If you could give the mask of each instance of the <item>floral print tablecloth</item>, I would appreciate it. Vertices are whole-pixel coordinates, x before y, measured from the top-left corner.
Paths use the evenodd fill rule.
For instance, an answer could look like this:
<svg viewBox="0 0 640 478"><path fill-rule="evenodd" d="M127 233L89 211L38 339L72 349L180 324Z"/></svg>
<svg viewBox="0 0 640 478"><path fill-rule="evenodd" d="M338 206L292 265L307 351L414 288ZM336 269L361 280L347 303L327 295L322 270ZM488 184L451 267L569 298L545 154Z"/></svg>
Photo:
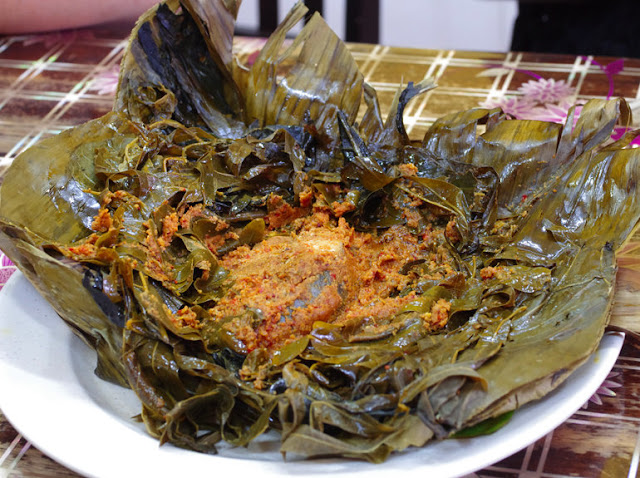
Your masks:
<svg viewBox="0 0 640 478"><path fill-rule="evenodd" d="M584 104L589 98L626 97L633 110L640 107L640 60L510 53L465 52L446 50L419 50L355 44L349 46L365 77L378 90L382 108L388 107L400 83L434 77L440 87L409 104L405 111L406 131L419 138L433 121L444 114L477 106L499 107L515 118L564 122L571 106ZM49 34L0 38L0 176L18 154L42 138L110 111L117 82L119 63L126 44L127 28L102 28ZM629 334L620 357L613 370L596 395L559 428L520 452L473 475L479 477L637 477L640 449L640 343ZM15 430L0 413L0 476L71 476L75 474L42 454ZM640 333L640 239L630 242L619 257L620 271L613 323ZM235 49L245 61L251 62L264 40L247 38L236 41ZM16 268L0 253L0 289Z"/></svg>

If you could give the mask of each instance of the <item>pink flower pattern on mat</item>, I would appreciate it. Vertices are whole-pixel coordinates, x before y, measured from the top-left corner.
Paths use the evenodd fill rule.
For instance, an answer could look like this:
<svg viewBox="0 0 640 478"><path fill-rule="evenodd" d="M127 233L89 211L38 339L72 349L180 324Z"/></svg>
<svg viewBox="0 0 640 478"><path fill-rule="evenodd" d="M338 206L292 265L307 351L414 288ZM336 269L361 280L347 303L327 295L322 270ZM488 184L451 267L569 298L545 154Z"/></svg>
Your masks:
<svg viewBox="0 0 640 478"><path fill-rule="evenodd" d="M5 253L0 252L0 290L2 289L13 273L17 270L15 265L11 261L8 257L3 254Z"/></svg>
<svg viewBox="0 0 640 478"><path fill-rule="evenodd" d="M518 95L487 100L479 105L486 108L501 107L506 114L516 119L528 119L564 123L571 108L575 103L574 128L580 115L582 104L576 100L577 93L575 89L567 84L565 80L546 79L531 71L507 67L503 65L488 64L488 72L494 71L499 73L505 70L514 70L534 78L522 84L517 89ZM614 89L614 76L624 70L624 59L616 60L606 65L601 64L592 58L580 57L584 62L588 61L599 68L607 76L609 83L609 90L606 98L610 99L613 95ZM613 141L619 138L628 130L622 128L616 128L612 136ZM633 147L640 147L640 136L629 143Z"/></svg>
<svg viewBox="0 0 640 478"><path fill-rule="evenodd" d="M531 113L525 118L528 119L558 123L565 123L568 117L569 111L575 105L576 105L573 122L573 127L575 127L581 112L583 105L574 103L574 102L567 100L563 100L555 104L549 103L530 112Z"/></svg>
<svg viewBox="0 0 640 478"><path fill-rule="evenodd" d="M557 81L553 79L547 79L541 78L536 80L531 80L521 85L518 89L522 96L535 103L544 104L553 103L557 103L569 100L575 93L575 89L566 84L564 80Z"/></svg>
<svg viewBox="0 0 640 478"><path fill-rule="evenodd" d="M90 91L96 91L98 95L114 95L117 89L120 68L117 64L104 71L93 79L88 89Z"/></svg>
<svg viewBox="0 0 640 478"><path fill-rule="evenodd" d="M13 266L13 264L11 260L6 256L4 254L0 253L0 258L1 256L0 262L0 266L2 267Z"/></svg>
<svg viewBox="0 0 640 478"><path fill-rule="evenodd" d="M618 372L610 372L607 377L597 390L582 407L582 409L586 409L589 405L591 403L598 405L603 405L602 396L610 397L614 397L617 395L613 389L622 387L622 384L612 380L621 374Z"/></svg>
<svg viewBox="0 0 640 478"><path fill-rule="evenodd" d="M528 119L533 114L537 114L538 105L524 97L501 97L494 99L488 100L482 103L481 106L488 109L501 108L504 113L513 118L518 119Z"/></svg>
<svg viewBox="0 0 640 478"><path fill-rule="evenodd" d="M556 81L552 79L537 78L521 85L518 89L519 96L509 96L488 100L480 104L484 108L492 108L499 107L509 116L516 119L524 119L548 121L562 123L566 120L569 109L574 103L575 89L566 84L563 80ZM575 121L579 115L579 110L576 110Z"/></svg>

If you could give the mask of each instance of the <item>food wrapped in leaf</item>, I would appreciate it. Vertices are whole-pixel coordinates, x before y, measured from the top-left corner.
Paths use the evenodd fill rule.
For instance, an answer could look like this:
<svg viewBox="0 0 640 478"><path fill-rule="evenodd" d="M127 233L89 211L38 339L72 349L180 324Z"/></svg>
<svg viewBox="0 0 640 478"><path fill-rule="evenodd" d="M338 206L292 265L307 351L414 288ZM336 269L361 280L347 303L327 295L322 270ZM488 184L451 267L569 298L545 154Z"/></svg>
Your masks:
<svg viewBox="0 0 640 478"><path fill-rule="evenodd" d="M98 375L131 388L141 400L141 416L149 432L163 442L211 453L221 441L243 446L270 428L281 432L281 451L312 456L340 455L380 462L392 452L447 437L541 397L561 383L597 346L608 320L616 272L615 253L637 225L640 213L637 191L640 150L627 148L633 133L611 143L613 125L628 118L624 101L591 101L565 125L509 119L498 110L474 109L439 118L421 141L409 140L401 118L407 102L436 85L426 80L400 90L389 118L382 120L374 90L364 80L349 52L318 15L313 16L293 42L285 42L285 35L307 12L299 3L268 41L250 68L233 59L231 44L238 1L188 0L164 2L143 15L134 29L125 55L114 112L34 145L14 161L0 190L0 245L75 332L98 351Z"/></svg>

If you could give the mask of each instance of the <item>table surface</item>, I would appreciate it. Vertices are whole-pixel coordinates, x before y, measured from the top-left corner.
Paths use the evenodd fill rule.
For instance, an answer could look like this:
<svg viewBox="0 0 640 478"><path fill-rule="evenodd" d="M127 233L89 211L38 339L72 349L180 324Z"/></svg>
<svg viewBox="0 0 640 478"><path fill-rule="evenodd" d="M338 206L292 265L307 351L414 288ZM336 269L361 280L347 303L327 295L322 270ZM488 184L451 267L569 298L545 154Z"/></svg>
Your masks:
<svg viewBox="0 0 640 478"><path fill-rule="evenodd" d="M407 131L418 138L435 119L447 113L478 106L500 106L515 117L562 121L570 105L592 98L625 97L634 110L640 108L640 60L517 53L466 52L447 50L420 50L372 45L353 44L349 46L367 81L377 89L383 110L388 107L400 83L434 77L440 87L409 104L405 113ZM64 129L103 115L111 109L120 60L126 45L127 29L122 27L99 28L26 36L0 37L0 176L18 154L42 138L56 134ZM638 477L638 459L640 452L640 341L629 333L621 354L612 372L596 395L560 427L516 454L470 476L489 477ZM16 431L0 412L0 476L64 477L77 475L45 456ZM635 236L619 255L618 286L611 323L640 333L640 236ZM249 61L264 40L243 38L236 41L235 48L239 56ZM0 288L15 269L4 259L0 268Z"/></svg>

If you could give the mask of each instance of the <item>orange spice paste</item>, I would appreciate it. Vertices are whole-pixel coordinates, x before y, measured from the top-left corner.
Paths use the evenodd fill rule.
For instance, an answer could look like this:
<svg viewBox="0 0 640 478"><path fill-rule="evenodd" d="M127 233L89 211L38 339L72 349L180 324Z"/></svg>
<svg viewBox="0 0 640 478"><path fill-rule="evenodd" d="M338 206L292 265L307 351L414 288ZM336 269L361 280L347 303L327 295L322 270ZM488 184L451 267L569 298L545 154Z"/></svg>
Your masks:
<svg viewBox="0 0 640 478"><path fill-rule="evenodd" d="M446 228L432 229L420 236L412 234L406 226L394 226L378 234L355 231L344 219L326 207L317 207L304 211L284 203L265 218L268 224L276 229L261 242L252 247L242 246L222 257L221 265L231 272L229 292L209 312L215 321L232 316L237 317L223 325L251 351L259 347L275 349L310 332L317 320L340 325L351 319L366 318L374 320L392 317L417 298L415 292L399 293L418 279L415 273L402 271L407 263L423 260L433 272L427 278L423 272L420 278L438 280L454 273L451 257L442 245ZM425 326L431 330L443 327L447 321L451 304L442 299L434 304L430 312L423 314ZM261 318L259 324L251 323L242 314L250 310L257 312Z"/></svg>

